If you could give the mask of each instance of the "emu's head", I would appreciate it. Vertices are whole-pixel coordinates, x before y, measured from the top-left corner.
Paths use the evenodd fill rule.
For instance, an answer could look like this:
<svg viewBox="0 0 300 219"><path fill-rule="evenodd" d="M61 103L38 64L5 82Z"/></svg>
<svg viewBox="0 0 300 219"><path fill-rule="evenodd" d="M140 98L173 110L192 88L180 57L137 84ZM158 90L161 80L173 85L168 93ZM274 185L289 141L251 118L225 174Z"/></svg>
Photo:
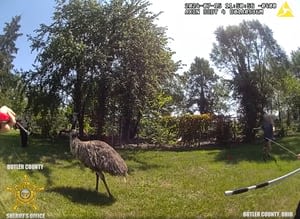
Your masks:
<svg viewBox="0 0 300 219"><path fill-rule="evenodd" d="M77 131L74 129L71 130L69 136L70 134L70 150L73 155L75 151L75 145L73 140L78 136L78 131Z"/></svg>

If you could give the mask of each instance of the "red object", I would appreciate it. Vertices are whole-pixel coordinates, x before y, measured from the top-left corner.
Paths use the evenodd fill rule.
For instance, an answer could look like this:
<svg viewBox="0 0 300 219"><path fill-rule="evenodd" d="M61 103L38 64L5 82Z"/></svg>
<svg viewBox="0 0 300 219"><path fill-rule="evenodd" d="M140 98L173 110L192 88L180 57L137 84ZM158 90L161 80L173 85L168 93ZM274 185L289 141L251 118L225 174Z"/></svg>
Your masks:
<svg viewBox="0 0 300 219"><path fill-rule="evenodd" d="M5 113L0 112L0 122L8 122L10 119L9 115L8 115Z"/></svg>

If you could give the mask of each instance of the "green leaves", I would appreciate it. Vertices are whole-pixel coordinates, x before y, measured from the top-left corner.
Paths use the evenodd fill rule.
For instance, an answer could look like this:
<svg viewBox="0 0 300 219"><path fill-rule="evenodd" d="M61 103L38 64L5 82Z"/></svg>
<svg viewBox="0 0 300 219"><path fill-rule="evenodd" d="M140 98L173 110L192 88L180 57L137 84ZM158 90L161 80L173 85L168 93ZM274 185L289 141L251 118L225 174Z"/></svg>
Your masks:
<svg viewBox="0 0 300 219"><path fill-rule="evenodd" d="M9 24L7 22L3 30L4 34L0 36L0 51L2 55L1 60L0 66L2 69L11 70L13 67L12 62L14 58L14 54L16 54L18 49L16 48L15 43L18 37L22 35L22 34L18 32L20 28L19 21L20 23L21 16L14 16Z"/></svg>
<svg viewBox="0 0 300 219"><path fill-rule="evenodd" d="M233 78L234 91L233 96L241 101L241 111L243 112L245 124L244 132L247 140L253 139L254 135L252 131L259 119L259 115L264 110L269 107L271 103L269 100L274 92L274 88L277 82L281 80L287 65L287 59L285 54L273 37L271 29L265 25L256 20L244 21L238 25L223 27L219 27L215 32L217 41L213 46L211 58L215 64L219 69L231 74Z"/></svg>
<svg viewBox="0 0 300 219"><path fill-rule="evenodd" d="M291 56L291 70L294 74L295 75L299 78L300 76L300 49L299 47L296 51L292 51Z"/></svg>
<svg viewBox="0 0 300 219"><path fill-rule="evenodd" d="M18 50L16 47L15 43L18 37L22 35L19 31L20 27L19 23L21 18L20 16L16 16L12 18L11 23L6 23L3 29L3 34L0 35L0 91L1 95L0 100L0 105L7 105L14 109L18 113L20 112L22 107L24 103L24 96L23 96L20 88L22 87L20 78L12 72L13 68L13 60Z"/></svg>
<svg viewBox="0 0 300 219"><path fill-rule="evenodd" d="M197 106L197 110L201 113L207 113L213 111L213 85L216 84L218 77L214 72L214 71L210 66L208 61L202 58L196 57L193 63L192 63L189 71L185 73L186 80L187 102L187 107L193 110L192 108L194 104Z"/></svg>
<svg viewBox="0 0 300 219"><path fill-rule="evenodd" d="M153 22L157 16L148 11L149 2L137 0L126 1L122 0L115 0L107 2L100 2L93 0L73 0L69 1L57 1L56 10L53 17L54 21L51 25L41 25L35 37L31 37L32 48L39 51L37 59L39 63L35 72L28 73L26 77L33 91L30 97L32 106L47 103L41 108L53 108L64 105L72 105L75 112L79 113L79 125L82 133L85 115L93 120L99 135L104 134L103 127L107 130L116 130L116 124L121 123L119 127L125 140L135 137L141 115L150 101L155 98L154 93L162 87L166 80L170 78L176 67L171 58L172 54L167 47L167 39L164 29L156 26ZM40 95L44 98L51 95L57 97L54 102L40 101L35 101L35 95Z"/></svg>

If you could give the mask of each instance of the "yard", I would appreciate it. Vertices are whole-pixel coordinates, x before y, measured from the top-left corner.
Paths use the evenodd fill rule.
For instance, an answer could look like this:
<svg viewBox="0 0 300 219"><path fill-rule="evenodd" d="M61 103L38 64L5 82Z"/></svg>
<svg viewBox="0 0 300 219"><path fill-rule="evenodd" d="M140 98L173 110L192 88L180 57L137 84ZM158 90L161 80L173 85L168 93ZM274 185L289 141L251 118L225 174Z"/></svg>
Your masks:
<svg viewBox="0 0 300 219"><path fill-rule="evenodd" d="M129 174L126 180L106 174L107 183L115 199L108 198L104 186L101 181L99 193L95 192L95 174L85 167L69 153L68 139L60 139L54 141L30 137L29 148L20 148L18 132L0 134L0 218L6 218L6 213L40 212L45 213L46 218L243 218L243 212L295 212L300 196L300 178L299 174L283 180L276 184L260 189L233 196L225 196L224 191L255 184L279 177L299 167L300 162L273 144L273 153L277 160L277 164L273 161L263 162L261 152L261 142L251 145L233 145L225 149L178 151L146 150L118 150L126 162L129 169ZM25 174L28 176L30 182L46 189L36 195L36 203L38 210L34 211L28 206L21 206L16 210L12 209L15 203L15 198L6 188L22 182ZM300 135L295 135L278 141L293 151L300 153ZM6 164L17 164L19 163L43 164L43 170L7 170Z"/></svg>

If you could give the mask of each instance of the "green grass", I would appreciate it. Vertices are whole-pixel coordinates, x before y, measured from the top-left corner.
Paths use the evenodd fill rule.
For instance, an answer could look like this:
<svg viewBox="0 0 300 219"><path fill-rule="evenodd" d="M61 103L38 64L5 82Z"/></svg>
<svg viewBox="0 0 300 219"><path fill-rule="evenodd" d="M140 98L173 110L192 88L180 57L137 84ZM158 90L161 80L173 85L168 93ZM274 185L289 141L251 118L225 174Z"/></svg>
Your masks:
<svg viewBox="0 0 300 219"><path fill-rule="evenodd" d="M109 199L101 182L99 193L95 192L95 174L73 158L69 152L68 141L63 139L52 141L30 137L29 148L20 148L18 133L0 134L0 218L5 218L5 214L11 212L33 212L30 208L21 206L17 211L11 210L15 202L14 196L5 188L22 182L24 175L28 174L30 182L36 185L45 187L45 191L37 194L36 203L39 208L37 212L42 212L46 214L46 218L242 218L243 211L283 211L294 212L299 201L300 187L300 174L295 175L271 186L238 195L226 197L224 191L255 184L278 177L299 167L300 162L273 144L273 153L278 161L276 165L274 161L263 162L261 154L261 143L235 146L222 150L201 150L177 152L167 151L159 151L125 150L119 151L129 167L129 173L126 184L123 179L106 174L107 182L115 199ZM7 170L5 165L11 163L40 163L44 164L44 169L39 171ZM300 136L292 136L278 141L291 150L300 153Z"/></svg>

